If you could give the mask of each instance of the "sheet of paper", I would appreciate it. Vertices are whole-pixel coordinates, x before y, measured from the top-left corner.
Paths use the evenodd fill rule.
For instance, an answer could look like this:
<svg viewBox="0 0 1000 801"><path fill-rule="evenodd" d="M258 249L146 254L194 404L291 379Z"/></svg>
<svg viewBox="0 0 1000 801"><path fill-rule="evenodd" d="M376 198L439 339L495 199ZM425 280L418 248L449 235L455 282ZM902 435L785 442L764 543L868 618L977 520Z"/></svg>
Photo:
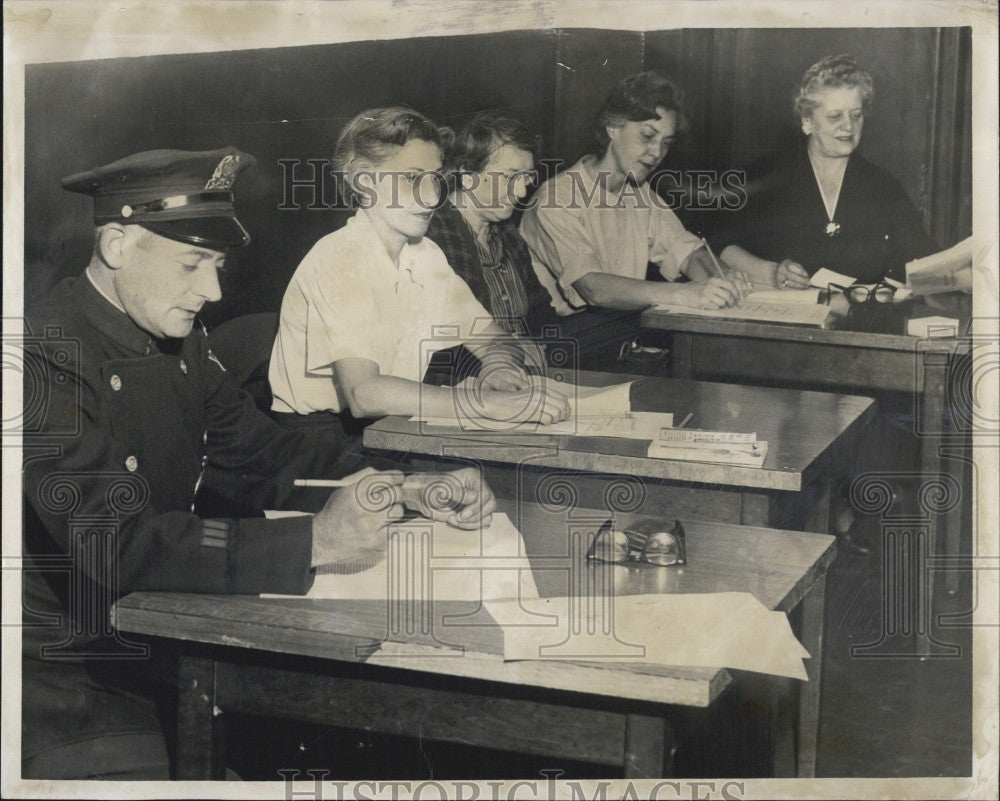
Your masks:
<svg viewBox="0 0 1000 801"><path fill-rule="evenodd" d="M556 381L545 377L535 377L535 387L540 391L556 391L566 396L570 407L570 416L565 420L555 424L543 425L534 422L514 423L483 418L465 417L457 419L414 416L410 420L422 422L432 427L459 428L465 431L492 431L516 433L534 433L544 435L559 435L563 434L589 436L637 437L636 430L640 428L643 432L654 423L646 418L641 422L631 418L630 391L632 381L605 387L584 387ZM660 425L672 425L672 421Z"/></svg>
<svg viewBox="0 0 1000 801"><path fill-rule="evenodd" d="M501 599L529 599L539 597L533 575L526 556L522 536L506 514L495 512L490 526L480 531L459 530L441 522L421 518L387 527L387 555L385 560L366 570L352 574L330 573L317 576L307 598L400 601L410 602L441 601L489 601ZM262 595L262 597L303 597L297 596Z"/></svg>
<svg viewBox="0 0 1000 801"><path fill-rule="evenodd" d="M810 279L811 286L824 290L827 289L829 284L836 284L840 286L847 287L855 283L855 279L853 277L838 273L827 268L821 268L814 273Z"/></svg>
<svg viewBox="0 0 1000 801"><path fill-rule="evenodd" d="M754 290L745 297L744 303L795 303L809 305L818 304L821 289L814 287L809 289L797 290L768 289Z"/></svg>
<svg viewBox="0 0 1000 801"><path fill-rule="evenodd" d="M676 305L662 305L655 308L669 313L726 319L752 320L803 325L822 326L830 311L829 307L817 304L811 305L795 303L773 302L766 303L745 301L740 306L720 309L701 309Z"/></svg>
<svg viewBox="0 0 1000 801"><path fill-rule="evenodd" d="M945 250L909 262L905 265L907 284L913 284L913 278L918 275L922 277L941 276L952 274L965 267L970 267L973 260L973 241L970 237Z"/></svg>
<svg viewBox="0 0 1000 801"><path fill-rule="evenodd" d="M924 318L912 319L907 321L907 334L924 339L954 337L958 335L960 320L941 316L932 316Z"/></svg>
<svg viewBox="0 0 1000 801"><path fill-rule="evenodd" d="M802 660L811 656L795 637L784 613L767 610L751 593L732 592L704 594L656 594L598 597L584 603L564 597L530 600L519 605L508 601L487 604L487 609L504 629L504 660L603 660L619 662L635 661L686 667L734 668L802 679L808 679ZM505 625L502 621L525 611L538 615L532 625ZM612 570L629 570L621 566L610 566Z"/></svg>

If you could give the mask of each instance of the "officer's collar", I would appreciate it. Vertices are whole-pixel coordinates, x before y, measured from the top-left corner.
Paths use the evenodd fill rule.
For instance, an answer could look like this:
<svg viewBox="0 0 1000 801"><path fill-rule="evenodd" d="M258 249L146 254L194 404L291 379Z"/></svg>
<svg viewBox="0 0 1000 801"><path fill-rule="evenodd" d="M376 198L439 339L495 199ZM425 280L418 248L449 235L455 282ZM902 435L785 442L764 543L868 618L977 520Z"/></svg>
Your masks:
<svg viewBox="0 0 1000 801"><path fill-rule="evenodd" d="M105 335L121 346L139 355L147 355L155 349L153 338L135 324L127 314L97 289L89 274L84 272L85 279L82 283L81 302L84 312L95 327Z"/></svg>

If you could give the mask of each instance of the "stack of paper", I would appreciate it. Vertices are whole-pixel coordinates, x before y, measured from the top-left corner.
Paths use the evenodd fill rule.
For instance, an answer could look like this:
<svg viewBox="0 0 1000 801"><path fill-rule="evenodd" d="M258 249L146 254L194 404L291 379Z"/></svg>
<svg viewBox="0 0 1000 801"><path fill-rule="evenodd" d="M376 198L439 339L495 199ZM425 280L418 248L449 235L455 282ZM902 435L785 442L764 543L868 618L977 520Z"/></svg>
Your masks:
<svg viewBox="0 0 1000 801"><path fill-rule="evenodd" d="M924 295L967 289L971 289L971 270L973 259L973 243L971 237L943 251L906 263L907 284L915 294Z"/></svg>
<svg viewBox="0 0 1000 801"><path fill-rule="evenodd" d="M631 412L630 382L604 387L585 387L557 381L544 377L535 377L533 387L538 393L557 392L566 397L570 407L570 414L566 420L546 425L535 422L516 423L473 416L460 416L456 418L439 418L415 416L410 419L433 427L460 428L465 431L487 431L523 434L562 435L640 439L651 440L661 427L673 425L673 416L669 413ZM464 382L459 387L473 391L471 382Z"/></svg>
<svg viewBox="0 0 1000 801"><path fill-rule="evenodd" d="M759 467L763 465L768 449L768 442L758 440L755 433L732 432L673 428L666 427L660 430L656 438L651 441L647 454L650 458L657 458Z"/></svg>
<svg viewBox="0 0 1000 801"><path fill-rule="evenodd" d="M753 293L738 306L713 309L703 309L675 304L657 305L654 309L669 313L718 318L816 326L820 327L825 323L830 311L829 307L819 304L772 301L763 302L753 299Z"/></svg>

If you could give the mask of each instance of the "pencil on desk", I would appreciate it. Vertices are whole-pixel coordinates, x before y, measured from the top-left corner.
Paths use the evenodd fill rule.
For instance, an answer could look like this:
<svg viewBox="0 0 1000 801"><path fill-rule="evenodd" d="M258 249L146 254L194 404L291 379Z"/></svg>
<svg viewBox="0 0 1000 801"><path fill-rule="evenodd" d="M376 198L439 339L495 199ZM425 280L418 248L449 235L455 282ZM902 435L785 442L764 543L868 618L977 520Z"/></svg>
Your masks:
<svg viewBox="0 0 1000 801"><path fill-rule="evenodd" d="M707 250L716 269L719 277L725 279L725 274L713 251L704 237L701 240Z"/></svg>
<svg viewBox="0 0 1000 801"><path fill-rule="evenodd" d="M689 421L693 418L693 412L687 414L685 418L675 427L677 428L684 428Z"/></svg>
<svg viewBox="0 0 1000 801"><path fill-rule="evenodd" d="M321 487L338 488L356 485L358 479L344 480L346 479L312 479L304 478L294 480L294 486L303 487Z"/></svg>

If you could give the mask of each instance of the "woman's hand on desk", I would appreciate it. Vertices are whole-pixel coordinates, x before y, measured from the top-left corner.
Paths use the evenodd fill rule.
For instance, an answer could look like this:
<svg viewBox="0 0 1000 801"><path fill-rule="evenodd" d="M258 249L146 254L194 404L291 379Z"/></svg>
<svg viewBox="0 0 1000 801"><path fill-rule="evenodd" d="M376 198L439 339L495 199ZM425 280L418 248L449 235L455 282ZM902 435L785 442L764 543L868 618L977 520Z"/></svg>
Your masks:
<svg viewBox="0 0 1000 801"><path fill-rule="evenodd" d="M810 285L810 276L801 265L789 259L785 259L775 264L774 268L773 283L777 289L791 289L795 290L808 289Z"/></svg>
<svg viewBox="0 0 1000 801"><path fill-rule="evenodd" d="M494 495L477 470L470 467L446 473L414 473L405 478L402 485L402 501L404 505L430 519L443 521L458 528L467 529L476 529L490 524L492 514L496 507Z"/></svg>
<svg viewBox="0 0 1000 801"><path fill-rule="evenodd" d="M672 298L665 302L667 306L677 303L695 308L713 309L734 306L738 305L742 298L741 290L737 284L727 279L713 277L703 281L693 282L685 284L668 284Z"/></svg>
<svg viewBox="0 0 1000 801"><path fill-rule="evenodd" d="M547 424L562 421L568 417L570 411L567 398L559 392L546 388L541 381L535 380L526 389L509 392L474 387L458 389L459 393L456 397L456 412L461 416L473 418L477 417L512 423L536 422Z"/></svg>
<svg viewBox="0 0 1000 801"><path fill-rule="evenodd" d="M749 293L753 291L753 282L750 276L743 271L729 268L725 270L725 277L736 287L739 292L741 302Z"/></svg>

